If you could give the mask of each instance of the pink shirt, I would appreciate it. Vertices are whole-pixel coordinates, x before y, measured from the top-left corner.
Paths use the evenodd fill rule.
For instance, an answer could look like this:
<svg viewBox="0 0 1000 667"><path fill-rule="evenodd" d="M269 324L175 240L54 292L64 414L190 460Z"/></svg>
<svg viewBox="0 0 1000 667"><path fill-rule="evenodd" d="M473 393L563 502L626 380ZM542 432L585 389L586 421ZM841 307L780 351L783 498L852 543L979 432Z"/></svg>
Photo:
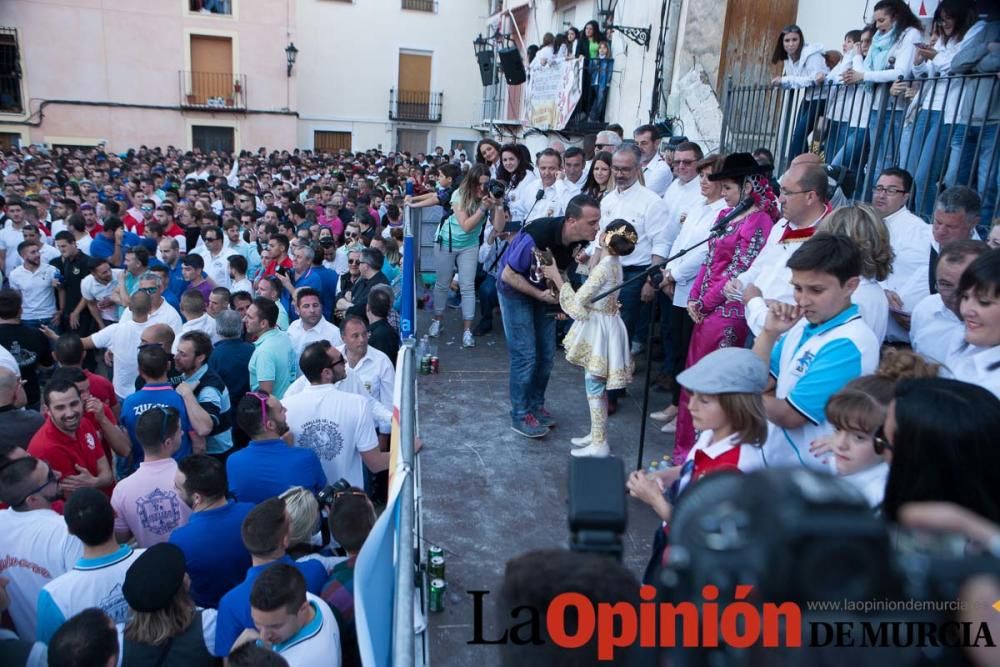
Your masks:
<svg viewBox="0 0 1000 667"><path fill-rule="evenodd" d="M128 529L136 539L139 547L146 548L158 543L166 542L174 529L186 524L190 514L190 509L175 492L175 479L178 464L171 457L162 460L142 462L136 472L120 481L113 492L111 503L116 515L115 529L118 533Z"/></svg>

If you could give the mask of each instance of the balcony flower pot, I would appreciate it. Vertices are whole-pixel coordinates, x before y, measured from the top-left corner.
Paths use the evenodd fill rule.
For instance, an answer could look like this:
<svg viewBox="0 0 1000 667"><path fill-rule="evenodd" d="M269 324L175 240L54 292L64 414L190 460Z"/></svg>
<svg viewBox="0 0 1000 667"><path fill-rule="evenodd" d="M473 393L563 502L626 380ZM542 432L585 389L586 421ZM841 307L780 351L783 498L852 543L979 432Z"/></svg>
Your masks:
<svg viewBox="0 0 1000 667"><path fill-rule="evenodd" d="M241 84L238 80L234 82L234 86L233 88L235 93L237 93L237 94L242 92L242 88Z"/></svg>
<svg viewBox="0 0 1000 667"><path fill-rule="evenodd" d="M186 97L188 105L192 105L196 104L197 98L196 100L196 95L192 94L188 94Z"/></svg>

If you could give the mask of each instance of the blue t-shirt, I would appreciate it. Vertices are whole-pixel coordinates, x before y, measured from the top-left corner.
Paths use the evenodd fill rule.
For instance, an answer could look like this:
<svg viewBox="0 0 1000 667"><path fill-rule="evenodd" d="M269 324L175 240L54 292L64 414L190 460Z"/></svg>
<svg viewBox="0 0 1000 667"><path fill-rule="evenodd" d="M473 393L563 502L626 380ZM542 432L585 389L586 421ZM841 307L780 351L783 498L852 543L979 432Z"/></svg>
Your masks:
<svg viewBox="0 0 1000 667"><path fill-rule="evenodd" d="M245 580L223 596L219 604L216 626L214 654L219 657L227 657L234 642L244 630L254 628L250 605L250 595L253 584L263 571L274 563L268 563L263 565L252 567L247 571ZM302 562L296 562L286 555L276 562L293 565L305 576L307 591L316 595L321 593L327 577L326 569L319 560L309 560Z"/></svg>
<svg viewBox="0 0 1000 667"><path fill-rule="evenodd" d="M323 307L324 315L328 321L333 321L333 312L335 307L337 290L338 275L335 271L323 266L312 269L320 276L321 284L321 299Z"/></svg>
<svg viewBox="0 0 1000 667"><path fill-rule="evenodd" d="M132 446L132 463L130 467L125 459L119 459L118 464L119 479L135 471L144 459L144 452L135 435L135 428L139 417L148 410L156 406L174 407L178 412L181 420L182 439L178 451L174 453L173 458L179 461L192 453L189 433L192 429L183 400L168 382L161 384L147 384L140 390L125 398L122 403L120 419L126 427Z"/></svg>
<svg viewBox="0 0 1000 667"><path fill-rule="evenodd" d="M316 453L310 449L290 446L281 439L251 441L247 447L230 455L226 464L230 492L241 502L259 503L266 499L278 496L292 486L301 486L318 494L327 484L327 479Z"/></svg>
<svg viewBox="0 0 1000 667"><path fill-rule="evenodd" d="M242 522L255 505L249 503L229 502L225 506L210 510L192 513L187 524L174 530L170 535L169 542L176 545L184 552L187 572L191 578L190 593L196 605L205 608L216 608L224 595L243 580L251 564L251 557L243 542L241 532Z"/></svg>
<svg viewBox="0 0 1000 667"><path fill-rule="evenodd" d="M321 304L323 304L323 291L322 278L316 267L310 267L305 273L300 276L296 276L293 282L296 288L309 288L313 289L320 294ZM289 314L292 319L298 319L299 315L289 294Z"/></svg>
<svg viewBox="0 0 1000 667"><path fill-rule="evenodd" d="M115 244L114 239L109 239L102 233L98 233L92 240L89 254L93 257L99 259L109 259L114 253ZM121 246L123 251L128 248L142 245L142 238L131 232L126 231L123 235ZM124 264L124 251L122 257L122 263L114 268L121 268Z"/></svg>
<svg viewBox="0 0 1000 667"><path fill-rule="evenodd" d="M174 269L169 269L169 282L163 296L166 301L176 309L179 310L180 297L186 289L188 283L183 278L182 264L179 259Z"/></svg>

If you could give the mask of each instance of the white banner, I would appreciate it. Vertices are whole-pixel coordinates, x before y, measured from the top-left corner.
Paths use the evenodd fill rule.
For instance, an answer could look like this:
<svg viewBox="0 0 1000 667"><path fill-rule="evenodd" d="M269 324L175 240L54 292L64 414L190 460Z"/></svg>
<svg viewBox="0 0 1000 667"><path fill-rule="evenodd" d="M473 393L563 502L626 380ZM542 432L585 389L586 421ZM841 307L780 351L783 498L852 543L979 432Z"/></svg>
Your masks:
<svg viewBox="0 0 1000 667"><path fill-rule="evenodd" d="M564 129L581 97L584 59L580 58L561 61L555 61L531 71L531 77L525 87L524 107L522 121L529 127L545 131Z"/></svg>

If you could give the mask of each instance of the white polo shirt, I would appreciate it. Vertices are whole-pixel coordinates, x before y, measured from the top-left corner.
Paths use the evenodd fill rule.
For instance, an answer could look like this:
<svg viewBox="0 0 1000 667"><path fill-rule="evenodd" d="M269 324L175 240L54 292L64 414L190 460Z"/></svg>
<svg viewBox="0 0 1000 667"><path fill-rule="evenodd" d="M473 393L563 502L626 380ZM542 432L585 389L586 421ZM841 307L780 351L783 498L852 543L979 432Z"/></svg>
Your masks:
<svg viewBox="0 0 1000 667"><path fill-rule="evenodd" d="M165 300L164 300L158 309L150 313L148 320L148 324L157 324L162 323L167 325L176 332L180 331L183 324L182 318L174 307ZM132 313L130 309L126 309L122 314L120 322L132 321Z"/></svg>
<svg viewBox="0 0 1000 667"><path fill-rule="evenodd" d="M123 623L127 620L129 607L122 594L122 588L127 570L145 550L122 545L114 553L98 558L80 558L71 570L45 585L39 595L37 615L38 640L48 643L55 631L68 619L87 608L96 607L105 612L116 624Z"/></svg>
<svg viewBox="0 0 1000 667"><path fill-rule="evenodd" d="M124 320L110 325L92 334L91 339L97 349L110 349L114 355L113 376L112 380L116 395L121 400L133 393L135 389L135 382L138 376L137 355L142 333L152 322L135 323L132 319Z"/></svg>
<svg viewBox="0 0 1000 667"><path fill-rule="evenodd" d="M355 395L365 399L372 414L375 426L383 433L388 433L392 423L392 407L387 407L373 398L356 372L347 367L345 378L332 386L342 392ZM284 395L285 398L299 394L311 385L304 375L301 375L289 386Z"/></svg>
<svg viewBox="0 0 1000 667"><path fill-rule="evenodd" d="M282 403L287 411L286 418L289 427L294 436L295 446L313 450L318 456L327 478L331 483L343 477L354 486L363 487L364 481L362 453L378 448L378 440L369 403L362 397L340 391L333 384L319 385L309 384L302 392L282 398Z"/></svg>
<svg viewBox="0 0 1000 667"><path fill-rule="evenodd" d="M943 304L940 294L932 294L921 300L916 306L911 314L910 341L913 350L933 362L944 364L950 351L957 346L964 336L964 325L957 315Z"/></svg>
<svg viewBox="0 0 1000 667"><path fill-rule="evenodd" d="M110 298L117 289L122 275L123 269L112 269L112 279L109 283L105 284L100 283L92 274L85 276L81 282L81 295L85 300L92 301L96 304L103 299ZM109 308L101 309L101 315L104 320L115 321L119 319L117 305L112 304Z"/></svg>
<svg viewBox="0 0 1000 667"><path fill-rule="evenodd" d="M272 646L273 650L284 658L290 667L313 667L317 665L323 665L327 667L340 667L342 663L341 643L337 621L330 607L320 598L308 592L306 595L315 612L313 620L304 626L294 635L286 641Z"/></svg>
<svg viewBox="0 0 1000 667"><path fill-rule="evenodd" d="M964 337L949 352L945 363L944 376L949 375L957 380L981 386L1000 398L1000 345L986 348L965 344Z"/></svg>
<svg viewBox="0 0 1000 667"><path fill-rule="evenodd" d="M652 190L658 197L663 197L672 181L673 181L673 173L669 166L657 152L650 162L646 166L641 168L646 188Z"/></svg>
<svg viewBox="0 0 1000 667"><path fill-rule="evenodd" d="M557 180L551 185L547 187L543 186L541 180L537 180L537 184L538 190L543 190L543 197L539 200L532 200L528 205L531 210L530 214L526 217L525 222L530 222L534 220L542 218L563 216L565 212L565 202L569 200L564 196L564 189L559 180Z"/></svg>
<svg viewBox="0 0 1000 667"><path fill-rule="evenodd" d="M46 264L42 264L34 271L29 271L24 265L18 266L11 271L9 275L10 287L21 292L22 298L22 320L50 320L57 311L56 296L56 291L52 283L55 278L57 271L56 267Z"/></svg>
<svg viewBox="0 0 1000 667"><path fill-rule="evenodd" d="M894 252L892 272L886 280L882 282L882 287L895 292L903 298L907 282L916 279L923 282L925 288L928 282L931 240L931 226L904 207L884 218L890 237L890 243ZM909 313L916 304L917 299L907 305L904 298L904 306Z"/></svg>
<svg viewBox="0 0 1000 667"><path fill-rule="evenodd" d="M229 273L229 268L228 257L240 254L239 252L229 247L224 246L218 255L213 257L207 248L203 246L192 251L192 254L198 254L204 259L204 271L217 287L223 287L230 288L232 284L232 280Z"/></svg>
<svg viewBox="0 0 1000 667"><path fill-rule="evenodd" d="M338 328L323 317L312 329L306 329L301 319L296 320L289 325L287 332L291 340L293 348L297 356L300 356L305 347L314 342L322 340L329 341L333 346L338 347L343 344L342 336Z"/></svg>
<svg viewBox="0 0 1000 667"><path fill-rule="evenodd" d="M5 509L0 511L0 575L10 580L6 590L11 600L9 611L20 639L34 641L36 632L36 612L39 593L47 583L70 570L82 555L83 545L78 539L69 534L63 517L51 510L46 509L18 512L11 509Z"/></svg>
<svg viewBox="0 0 1000 667"><path fill-rule="evenodd" d="M179 347L180 341L180 337L185 333L192 331L200 331L207 334L211 339L213 345L220 340L216 330L216 320L207 313L203 313L202 315L194 319L186 321L181 325L180 329L175 331L175 337L172 352L176 353Z"/></svg>
<svg viewBox="0 0 1000 667"><path fill-rule="evenodd" d="M671 248L681 228L677 221L668 221L667 208L661 197L637 181L625 191L620 191L616 188L605 195L601 202L601 233L614 220L623 219L631 223L635 228L638 235L638 242L630 255L621 258L622 267L643 267L651 265L652 254L665 259L670 255ZM588 250L588 254L593 254L601 237L599 233L598 238Z"/></svg>
<svg viewBox="0 0 1000 667"><path fill-rule="evenodd" d="M348 366L360 379L368 393L391 412L393 408L393 396L395 371L387 355L369 345L366 355L353 367ZM347 361L346 344L337 347Z"/></svg>

